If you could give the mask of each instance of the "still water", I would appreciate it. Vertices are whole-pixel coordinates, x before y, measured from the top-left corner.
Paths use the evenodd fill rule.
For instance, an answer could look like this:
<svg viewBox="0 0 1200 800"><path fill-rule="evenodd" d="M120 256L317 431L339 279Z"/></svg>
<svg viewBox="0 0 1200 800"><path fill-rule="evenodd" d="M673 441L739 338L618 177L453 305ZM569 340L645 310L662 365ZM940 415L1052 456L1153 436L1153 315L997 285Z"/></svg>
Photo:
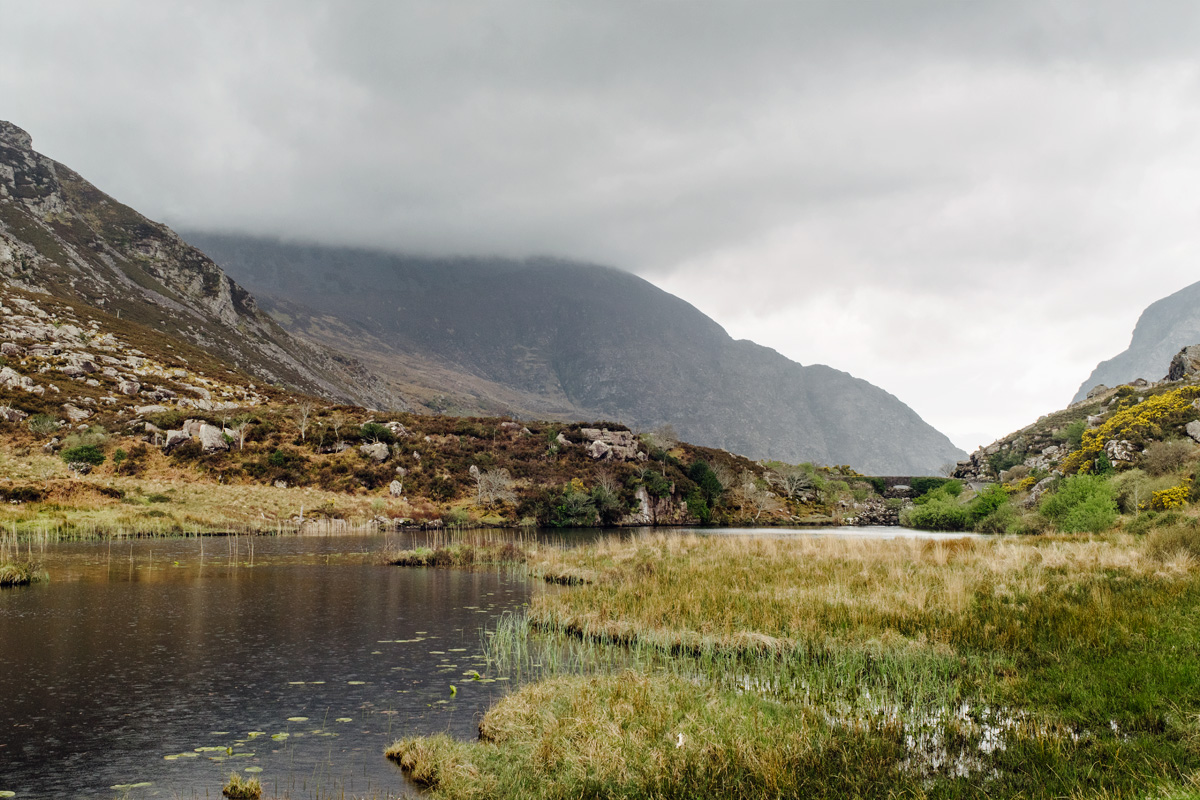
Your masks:
<svg viewBox="0 0 1200 800"><path fill-rule="evenodd" d="M385 746L402 736L443 732L473 739L482 713L509 688L508 676L489 673L483 657L484 629L502 613L522 608L532 589L520 572L406 569L376 564L376 555L385 545L412 546L406 537L334 536L174 539L53 544L33 552L52 576L49 583L0 591L0 790L24 798L101 797L217 798L230 773L259 777L269 798L392 797L416 792L397 768L381 756ZM815 531L718 530L721 535L918 535L900 528ZM613 534L582 531L564 534L570 542Z"/></svg>
<svg viewBox="0 0 1200 800"><path fill-rule="evenodd" d="M505 680L486 683L463 674L472 669L484 674L481 627L504 611L521 607L530 589L518 574L404 569L371 563L384 538L330 536L154 540L53 545L39 555L52 582L0 592L0 789L22 798L103 797L217 797L230 772L259 777L269 797L388 797L412 791L400 771L382 756L383 749L399 736L440 732L473 738L481 713L505 690Z"/></svg>

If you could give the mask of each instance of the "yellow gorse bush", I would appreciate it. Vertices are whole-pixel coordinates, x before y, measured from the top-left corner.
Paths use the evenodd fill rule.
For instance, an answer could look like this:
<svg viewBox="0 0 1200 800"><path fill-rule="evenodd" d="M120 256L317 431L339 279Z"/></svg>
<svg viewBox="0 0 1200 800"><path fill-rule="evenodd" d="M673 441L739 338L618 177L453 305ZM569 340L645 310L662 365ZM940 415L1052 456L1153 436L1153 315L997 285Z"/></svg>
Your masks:
<svg viewBox="0 0 1200 800"><path fill-rule="evenodd" d="M1190 489L1186 486L1180 485L1167 489L1153 492L1150 503L1151 510L1165 510L1184 507L1188 500Z"/></svg>
<svg viewBox="0 0 1200 800"><path fill-rule="evenodd" d="M1093 461L1103 450L1105 443L1112 440L1143 440L1147 438L1163 438L1162 426L1172 422L1186 411L1194 399L1200 396L1200 387L1188 386L1151 397L1142 402L1115 413L1099 427L1084 431L1081 448L1073 453L1064 460L1061 467L1065 473L1070 474L1078 471L1087 462Z"/></svg>

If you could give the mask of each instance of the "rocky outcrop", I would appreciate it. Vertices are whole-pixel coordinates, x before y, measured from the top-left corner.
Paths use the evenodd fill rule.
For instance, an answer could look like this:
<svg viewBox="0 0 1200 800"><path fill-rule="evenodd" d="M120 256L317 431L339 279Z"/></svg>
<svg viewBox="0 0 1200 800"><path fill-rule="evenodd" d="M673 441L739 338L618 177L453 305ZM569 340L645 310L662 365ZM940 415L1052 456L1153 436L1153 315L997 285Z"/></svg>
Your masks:
<svg viewBox="0 0 1200 800"><path fill-rule="evenodd" d="M1200 372L1200 344L1194 344L1183 348L1173 357L1168 367L1167 380L1174 381L1196 377Z"/></svg>
<svg viewBox="0 0 1200 800"><path fill-rule="evenodd" d="M580 433L589 443L586 448L588 455L595 460L618 461L643 461L647 460L647 454L638 449L639 441L635 434L630 431L611 431L607 429L587 428L582 428Z"/></svg>

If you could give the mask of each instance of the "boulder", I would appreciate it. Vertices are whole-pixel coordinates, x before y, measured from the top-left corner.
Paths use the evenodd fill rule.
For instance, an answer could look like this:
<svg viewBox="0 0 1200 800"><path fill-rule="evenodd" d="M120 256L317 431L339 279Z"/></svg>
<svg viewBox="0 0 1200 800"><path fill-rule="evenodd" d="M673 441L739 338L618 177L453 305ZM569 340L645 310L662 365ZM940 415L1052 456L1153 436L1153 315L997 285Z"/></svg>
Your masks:
<svg viewBox="0 0 1200 800"><path fill-rule="evenodd" d="M0 388L19 388L28 392L33 392L36 386L31 379L6 366L0 369Z"/></svg>
<svg viewBox="0 0 1200 800"><path fill-rule="evenodd" d="M1173 381L1194 377L1200 372L1200 344L1195 344L1183 348L1173 357L1170 363L1166 379Z"/></svg>
<svg viewBox="0 0 1200 800"><path fill-rule="evenodd" d="M117 383L117 391L126 396L135 396L141 389L141 385L137 381L129 380L122 380Z"/></svg>
<svg viewBox="0 0 1200 800"><path fill-rule="evenodd" d="M403 487L400 481L394 479L389 485L389 496L397 498L401 496L403 491Z"/></svg>
<svg viewBox="0 0 1200 800"><path fill-rule="evenodd" d="M168 453L180 446L191 441L191 437L183 430L171 430L166 432L166 439L162 449Z"/></svg>
<svg viewBox="0 0 1200 800"><path fill-rule="evenodd" d="M88 475L92 470L92 464L85 462L69 462L67 466L68 470L78 475Z"/></svg>
<svg viewBox="0 0 1200 800"><path fill-rule="evenodd" d="M3 355L7 357L21 357L25 355L25 350L22 346L12 342L5 342L0 345L0 355Z"/></svg>
<svg viewBox="0 0 1200 800"><path fill-rule="evenodd" d="M1138 457L1139 452L1135 446L1130 442L1126 440L1110 440L1104 446L1104 453L1114 465L1119 462L1132 463Z"/></svg>
<svg viewBox="0 0 1200 800"><path fill-rule="evenodd" d="M19 423L29 416L27 413L7 406L0 406L0 419L14 424Z"/></svg>
<svg viewBox="0 0 1200 800"><path fill-rule="evenodd" d="M189 437L194 438L199 436L201 427L206 423L200 420L188 419L183 422L182 429Z"/></svg>
<svg viewBox="0 0 1200 800"><path fill-rule="evenodd" d="M1109 391L1110 388L1103 384L1098 384L1086 393L1086 399L1092 399Z"/></svg>
<svg viewBox="0 0 1200 800"><path fill-rule="evenodd" d="M1192 421L1187 424L1185 431L1189 437L1198 442L1200 442L1200 421Z"/></svg>
<svg viewBox="0 0 1200 800"><path fill-rule="evenodd" d="M1099 426L1103 421L1103 415L1102 414L1098 415L1087 415L1087 424L1088 428L1094 428Z"/></svg>
<svg viewBox="0 0 1200 800"><path fill-rule="evenodd" d="M382 442L374 442L376 443L365 444L359 447L359 452L365 457L370 458L379 463L383 462L389 457L390 450L387 444Z"/></svg>
<svg viewBox="0 0 1200 800"><path fill-rule="evenodd" d="M143 406L139 406L135 408L135 412L140 416L151 414L166 412L168 408L162 405L145 405Z"/></svg>
<svg viewBox="0 0 1200 800"><path fill-rule="evenodd" d="M215 426L203 422L200 427L198 433L198 438L205 453L229 450L229 444L222 430Z"/></svg>
<svg viewBox="0 0 1200 800"><path fill-rule="evenodd" d="M71 422L80 422L92 416L91 412L81 409L70 403L66 403L62 405L63 411Z"/></svg>
<svg viewBox="0 0 1200 800"><path fill-rule="evenodd" d="M629 461L634 460L645 460L646 455L638 450L639 442L635 434L629 431L611 431L607 429L583 428L580 433L591 443L587 446L587 453L595 460Z"/></svg>

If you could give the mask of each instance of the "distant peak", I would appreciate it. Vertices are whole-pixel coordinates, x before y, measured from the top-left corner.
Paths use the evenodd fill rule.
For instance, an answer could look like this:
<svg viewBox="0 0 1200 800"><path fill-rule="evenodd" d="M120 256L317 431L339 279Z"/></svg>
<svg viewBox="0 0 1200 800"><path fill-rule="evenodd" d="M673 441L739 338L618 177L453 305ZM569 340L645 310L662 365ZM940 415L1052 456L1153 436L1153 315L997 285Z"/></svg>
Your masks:
<svg viewBox="0 0 1200 800"><path fill-rule="evenodd" d="M29 133L12 123L4 120L0 120L0 142L23 149L32 149L32 138Z"/></svg>

